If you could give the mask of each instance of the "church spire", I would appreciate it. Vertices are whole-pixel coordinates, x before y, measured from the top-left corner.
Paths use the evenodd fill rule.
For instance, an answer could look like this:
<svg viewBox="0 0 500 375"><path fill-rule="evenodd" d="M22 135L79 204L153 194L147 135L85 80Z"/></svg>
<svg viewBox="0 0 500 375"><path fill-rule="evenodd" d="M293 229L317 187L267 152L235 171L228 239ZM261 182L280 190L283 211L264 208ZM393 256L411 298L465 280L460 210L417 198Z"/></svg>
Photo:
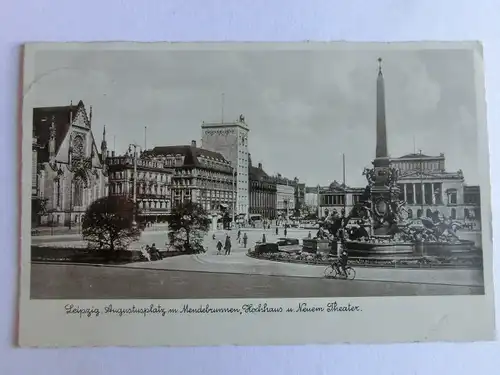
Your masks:
<svg viewBox="0 0 500 375"><path fill-rule="evenodd" d="M102 140L101 145L101 153L103 161L106 158L107 154L107 149L106 132L106 125L104 125Z"/></svg>
<svg viewBox="0 0 500 375"><path fill-rule="evenodd" d="M382 59L378 57L378 74L376 86L376 159L384 158L388 158L387 141L386 119L385 106L385 94L384 79L382 71Z"/></svg>

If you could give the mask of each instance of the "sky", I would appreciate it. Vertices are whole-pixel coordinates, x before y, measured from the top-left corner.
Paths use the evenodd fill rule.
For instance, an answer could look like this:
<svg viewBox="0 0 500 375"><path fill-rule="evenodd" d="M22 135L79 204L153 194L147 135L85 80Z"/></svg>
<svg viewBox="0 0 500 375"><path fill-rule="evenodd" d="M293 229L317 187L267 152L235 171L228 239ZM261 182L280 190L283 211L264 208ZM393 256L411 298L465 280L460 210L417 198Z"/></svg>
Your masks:
<svg viewBox="0 0 500 375"><path fill-rule="evenodd" d="M236 120L242 113L250 129L249 148L254 166L261 162L266 173L298 178L309 186L323 185L342 180L342 153L346 161L346 184L352 186L364 186L363 168L370 165L375 153L377 58L382 57L385 85L388 150L393 158L420 150L427 155L445 154L447 171L462 169L467 183L478 184L476 111L472 52L463 50L364 50L278 51L268 48L256 51L108 51L102 50L38 51L35 58L36 79L30 93L33 106L59 106L83 100L87 108L93 107L92 129L99 148L104 124L107 132L108 148L122 154L131 142L144 144L144 128L147 127L146 147L183 144L196 140L201 144L201 122L222 121Z"/></svg>

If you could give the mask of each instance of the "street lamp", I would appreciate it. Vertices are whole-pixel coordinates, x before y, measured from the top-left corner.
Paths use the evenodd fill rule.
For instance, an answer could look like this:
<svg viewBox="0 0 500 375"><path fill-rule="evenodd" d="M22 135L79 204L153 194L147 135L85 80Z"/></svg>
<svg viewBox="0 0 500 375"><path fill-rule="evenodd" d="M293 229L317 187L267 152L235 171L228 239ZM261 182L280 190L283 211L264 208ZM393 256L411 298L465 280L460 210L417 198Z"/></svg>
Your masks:
<svg viewBox="0 0 500 375"><path fill-rule="evenodd" d="M132 147L134 148L133 155L133 201L134 205L133 214L133 218L132 225L134 228L137 227L136 217L137 197L136 189L137 185L137 148L141 149L140 145L135 144L131 143L133 144L129 144L129 151L130 153Z"/></svg>
<svg viewBox="0 0 500 375"><path fill-rule="evenodd" d="M285 209L285 213L286 217L285 218L285 222L288 222L289 216L289 198L286 198L284 201Z"/></svg>
<svg viewBox="0 0 500 375"><path fill-rule="evenodd" d="M232 176L233 174L232 185L232 203L233 207L232 208L232 222L233 228L235 225L235 221L236 201L236 182L237 168L235 167L233 167Z"/></svg>

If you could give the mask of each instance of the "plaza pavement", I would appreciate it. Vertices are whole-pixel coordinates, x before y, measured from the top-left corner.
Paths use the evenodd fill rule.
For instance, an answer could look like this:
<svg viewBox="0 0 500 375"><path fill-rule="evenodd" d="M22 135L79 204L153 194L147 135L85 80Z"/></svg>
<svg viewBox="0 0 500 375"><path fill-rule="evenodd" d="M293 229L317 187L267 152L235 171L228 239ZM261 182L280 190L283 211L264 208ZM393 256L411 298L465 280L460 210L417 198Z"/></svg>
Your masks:
<svg viewBox="0 0 500 375"><path fill-rule="evenodd" d="M212 240L213 231L205 237L203 244L207 250L206 254L177 256L158 261L133 263L126 266L128 268L151 270L189 271L215 273L274 276L318 278L323 277L325 266L290 263L264 260L252 258L246 255L248 248L244 249L242 244L238 244L236 240L237 230L215 232L216 240ZM401 269L354 267L356 271L356 280L398 282L430 284L471 286L483 286L482 272L478 270L448 269ZM33 237L33 243L42 243L57 246L71 245L85 246L85 242L78 236L39 236ZM280 227L279 236L275 236L275 229L249 228L251 229L242 229L242 235L246 232L249 239L248 247L255 246L256 241L260 241L264 232L268 242L275 241L277 237L283 237L283 229ZM132 244L131 248L138 248L145 245L155 243L158 248L163 248L167 240L166 231L145 231L138 242ZM232 242L232 250L230 255L217 255L216 244L219 239L223 242L226 234L230 235ZM301 239L308 236L309 230L290 228L287 237Z"/></svg>
<svg viewBox="0 0 500 375"><path fill-rule="evenodd" d="M484 294L484 289L480 287L451 286L438 284L407 283L354 280L352 281L305 277L293 277L181 271L153 270L149 269L67 264L44 264L36 263L31 266L30 293L31 299L157 299L181 299L194 298L198 299L215 298L269 298L360 297L474 295Z"/></svg>

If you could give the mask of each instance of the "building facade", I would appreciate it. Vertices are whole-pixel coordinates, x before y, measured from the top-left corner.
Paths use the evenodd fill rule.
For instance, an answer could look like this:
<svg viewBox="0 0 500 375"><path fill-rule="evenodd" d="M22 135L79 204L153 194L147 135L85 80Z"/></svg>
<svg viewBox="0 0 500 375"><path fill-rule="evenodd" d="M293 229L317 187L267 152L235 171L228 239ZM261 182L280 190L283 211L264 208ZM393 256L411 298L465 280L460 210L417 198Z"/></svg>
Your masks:
<svg viewBox="0 0 500 375"><path fill-rule="evenodd" d="M300 215L304 213L303 212L305 208L305 193L306 187L304 183L300 183L298 179L296 177L295 179L295 212Z"/></svg>
<svg viewBox="0 0 500 375"><path fill-rule="evenodd" d="M250 218L254 215L260 215L262 219L276 219L277 189L276 184L272 178L270 178L264 170L260 162L257 167L252 166L250 161L249 170L249 192L250 196L249 209Z"/></svg>
<svg viewBox="0 0 500 375"><path fill-rule="evenodd" d="M166 168L171 168L173 172L171 178L172 204L174 205L189 200L201 204L209 213L219 214L225 211L232 213L236 204L235 195L236 187L232 165L219 153L196 147L196 142L192 141L191 145L171 146L156 147L143 153L146 155L162 161Z"/></svg>
<svg viewBox="0 0 500 375"><path fill-rule="evenodd" d="M273 180L276 185L276 209L277 217L285 218L287 219L294 215L296 199L296 185L293 180L286 179L279 174L273 177Z"/></svg>
<svg viewBox="0 0 500 375"><path fill-rule="evenodd" d="M236 188L236 214L241 216L247 218L249 211L250 198L249 189L249 155L248 142L249 128L245 121L244 117L241 115L238 121L231 122L211 123L204 122L201 127L202 129L202 148L222 155L232 166L235 174Z"/></svg>
<svg viewBox="0 0 500 375"><path fill-rule="evenodd" d="M461 170L454 172L447 172L445 168L445 155L431 156L414 153L398 158L391 159L391 166L399 170L399 178L398 182L400 193L400 200L405 201L409 217L429 216L437 210L441 215L457 220L470 222L476 229L480 229L480 191L479 186L467 186Z"/></svg>
<svg viewBox="0 0 500 375"><path fill-rule="evenodd" d="M308 213L317 212L318 212L319 200L319 192L321 188L320 186L315 186L313 187L305 187L305 193L304 204Z"/></svg>
<svg viewBox="0 0 500 375"><path fill-rule="evenodd" d="M33 228L40 224L41 215L44 213L46 200L41 198L40 193L39 185L38 164L38 152L39 146L37 137L33 134L32 141L32 169L31 210L31 224Z"/></svg>
<svg viewBox="0 0 500 375"><path fill-rule="evenodd" d="M320 194L316 193L319 201L319 207L318 214L319 218L325 218L334 210L340 214L344 208L347 216L355 205L358 203L365 189L363 188L349 187L335 181L328 186L315 188Z"/></svg>
<svg viewBox="0 0 500 375"><path fill-rule="evenodd" d="M108 168L108 172L109 184L108 188L110 196L122 195L133 199L135 190L137 213L137 222L164 222L171 211L172 196L170 187L173 168L165 166L165 161L161 158L151 157L143 153L135 155L132 150L128 150L126 154L121 156L115 156L113 152L111 157L107 157L106 161ZM137 176L134 172L134 163L135 169ZM134 187L134 179L136 182Z"/></svg>
<svg viewBox="0 0 500 375"><path fill-rule="evenodd" d="M69 226L81 222L83 215L90 204L97 199L107 195L107 172L104 159L107 153L107 146L104 133L99 154L92 130L92 107L88 115L82 100L76 105L33 108L33 130L38 144L36 158L36 181L38 198L44 201L44 210L37 215L36 223L40 225Z"/></svg>

